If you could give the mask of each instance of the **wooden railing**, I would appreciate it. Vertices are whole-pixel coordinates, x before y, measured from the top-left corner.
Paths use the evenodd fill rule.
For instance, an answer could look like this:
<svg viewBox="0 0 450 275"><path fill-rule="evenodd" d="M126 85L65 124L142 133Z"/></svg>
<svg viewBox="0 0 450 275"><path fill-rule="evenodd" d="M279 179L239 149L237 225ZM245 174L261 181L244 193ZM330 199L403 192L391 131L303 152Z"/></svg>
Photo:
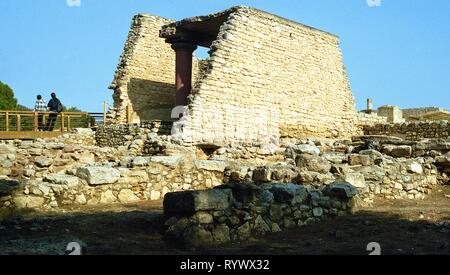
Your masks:
<svg viewBox="0 0 450 275"><path fill-rule="evenodd" d="M65 112L59 113L23 111L0 111L0 138L20 138L24 136L35 136L29 133L31 132L42 133L38 136L54 136L71 130L74 128L90 127L91 119L88 113ZM50 115L56 116L53 129L46 128ZM38 123L40 119L42 119L42 124ZM47 131L47 134L43 133Z"/></svg>

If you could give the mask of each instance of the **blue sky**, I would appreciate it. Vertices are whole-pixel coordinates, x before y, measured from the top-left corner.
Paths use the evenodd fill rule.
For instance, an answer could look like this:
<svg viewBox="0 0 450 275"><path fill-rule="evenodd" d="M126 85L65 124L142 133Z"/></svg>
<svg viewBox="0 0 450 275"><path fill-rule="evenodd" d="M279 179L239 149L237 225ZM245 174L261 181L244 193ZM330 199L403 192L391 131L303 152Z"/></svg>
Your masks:
<svg viewBox="0 0 450 275"><path fill-rule="evenodd" d="M365 0L249 0L82 0L80 7L69 7L66 0L0 0L0 80L8 84L13 88L20 103L32 107L36 94L40 93L47 97L51 90L56 90L65 105L78 107L89 112L102 111L102 102L106 100L112 104L111 93L107 88L112 79L127 36L132 16L138 13L149 13L173 19L177 19L219 11L237 5L249 5L336 34L341 37L341 46L358 109L364 109L367 97L373 98L375 107L387 104L399 105L403 108L421 106L439 106L450 109L450 0L381 0L381 6L371 8Z"/></svg>

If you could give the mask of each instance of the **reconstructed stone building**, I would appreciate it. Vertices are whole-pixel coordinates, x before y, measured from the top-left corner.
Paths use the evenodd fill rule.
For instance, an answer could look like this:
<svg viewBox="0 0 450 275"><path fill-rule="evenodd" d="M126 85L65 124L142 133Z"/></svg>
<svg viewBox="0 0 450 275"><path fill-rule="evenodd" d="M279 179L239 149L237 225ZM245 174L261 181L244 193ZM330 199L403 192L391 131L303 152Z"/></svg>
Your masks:
<svg viewBox="0 0 450 275"><path fill-rule="evenodd" d="M212 15L195 17L176 22L149 15L138 15L134 18L129 37L111 88L114 89L115 108L110 115L115 122L121 123L168 119L173 108L181 105L189 107L182 119L181 136L184 142L203 143L215 143L267 141L285 137L347 137L355 134L357 119L355 105L339 47L339 37L253 8L235 7ZM210 48L210 57L200 63L192 56L197 46Z"/></svg>

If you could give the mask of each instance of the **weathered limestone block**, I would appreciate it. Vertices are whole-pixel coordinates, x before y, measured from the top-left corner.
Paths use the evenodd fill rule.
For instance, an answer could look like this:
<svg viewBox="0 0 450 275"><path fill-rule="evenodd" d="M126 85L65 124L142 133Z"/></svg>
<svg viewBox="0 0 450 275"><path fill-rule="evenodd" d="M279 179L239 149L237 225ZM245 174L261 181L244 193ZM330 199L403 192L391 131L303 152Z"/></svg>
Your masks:
<svg viewBox="0 0 450 275"><path fill-rule="evenodd" d="M76 129L72 129L73 134L80 136L92 136L96 133L90 128L74 128Z"/></svg>
<svg viewBox="0 0 450 275"><path fill-rule="evenodd" d="M233 193L233 198L237 201L246 204L250 203L256 205L270 205L274 201L274 197L272 192L263 187L252 184L242 184L236 183L238 184L231 184L225 185L219 188L227 189L231 189Z"/></svg>
<svg viewBox="0 0 450 275"><path fill-rule="evenodd" d="M359 189L363 189L367 188L367 186L364 175L361 173L349 173L344 176L344 181L349 183L355 187Z"/></svg>
<svg viewBox="0 0 450 275"><path fill-rule="evenodd" d="M200 224L212 224L214 220L213 216L210 213L206 212L196 212L192 217L193 221Z"/></svg>
<svg viewBox="0 0 450 275"><path fill-rule="evenodd" d="M154 190L152 190L150 194L150 200L155 201L160 200L161 198L161 192Z"/></svg>
<svg viewBox="0 0 450 275"><path fill-rule="evenodd" d="M180 162L182 158L181 156L155 156L151 157L149 162L151 165L152 161L153 163L157 163L170 167L176 167Z"/></svg>
<svg viewBox="0 0 450 275"><path fill-rule="evenodd" d="M291 182L297 177L298 173L293 165L291 165L278 164L270 167L271 173L271 177L272 181L281 182L287 182L285 183Z"/></svg>
<svg viewBox="0 0 450 275"><path fill-rule="evenodd" d="M349 165L354 166L360 165L363 166L370 166L372 163L370 156L366 155L357 154L353 154L349 156L348 161Z"/></svg>
<svg viewBox="0 0 450 275"><path fill-rule="evenodd" d="M82 168L78 168L76 174L78 177L86 181L90 185L96 185L113 184L117 182L120 178L120 173L117 169L106 167L84 167Z"/></svg>
<svg viewBox="0 0 450 275"><path fill-rule="evenodd" d="M348 183L342 182L337 182L332 184L331 184L324 189L323 193L328 196L330 197L347 200L352 198L358 194L357 189L352 185Z"/></svg>
<svg viewBox="0 0 450 275"><path fill-rule="evenodd" d="M190 246L197 247L209 246L214 244L213 234L209 231L200 226L192 226L194 227L190 227L184 232L183 237L183 239L186 244Z"/></svg>
<svg viewBox="0 0 450 275"><path fill-rule="evenodd" d="M225 224L222 224L215 226L212 232L213 239L215 244L224 244L230 242L231 238L230 235L230 231L229 227Z"/></svg>
<svg viewBox="0 0 450 275"><path fill-rule="evenodd" d="M295 145L291 146L286 149L286 155L291 156L292 159L295 159L296 155L303 154L318 155L320 154L320 150L317 146L309 144L298 144L300 145Z"/></svg>
<svg viewBox="0 0 450 275"><path fill-rule="evenodd" d="M408 170L408 172L418 174L420 175L423 174L424 170L423 171L423 166L419 163L415 161L414 161L410 163L409 163L407 168Z"/></svg>
<svg viewBox="0 0 450 275"><path fill-rule="evenodd" d="M23 196L15 196L14 199L14 203L17 209L26 209L24 208L31 209L35 209L39 208L43 206L45 201L43 197L31 196L21 195Z"/></svg>
<svg viewBox="0 0 450 275"><path fill-rule="evenodd" d="M256 182L262 182L262 183L266 182L270 182L272 178L272 172L269 167L260 167L253 171L253 180Z"/></svg>
<svg viewBox="0 0 450 275"><path fill-rule="evenodd" d="M133 168L134 167L144 167L148 165L150 159L146 157L139 156L135 158L132 161Z"/></svg>
<svg viewBox="0 0 450 275"><path fill-rule="evenodd" d="M78 177L74 176L67 175L63 174L49 174L51 175L46 175L44 178L45 181L55 184L62 185L66 185L72 188L77 186L79 184L80 180Z"/></svg>
<svg viewBox="0 0 450 275"><path fill-rule="evenodd" d="M136 196L134 192L128 189L124 189L119 193L118 198L121 203L132 203L140 201L139 197Z"/></svg>
<svg viewBox="0 0 450 275"><path fill-rule="evenodd" d="M340 152L329 152L325 153L321 156L330 162L336 164L342 164L343 162L348 160L347 154Z"/></svg>
<svg viewBox="0 0 450 275"><path fill-rule="evenodd" d="M175 193L169 193L165 195L164 202L164 209L165 213L172 215L176 215L191 214L198 211L216 210L224 210L228 209L231 205L232 197L232 191L229 189L213 189L215 190L199 191L190 191Z"/></svg>
<svg viewBox="0 0 450 275"><path fill-rule="evenodd" d="M312 155L304 154L297 156L296 160L296 164L298 168L310 171L322 173L326 173L330 172L331 168L331 164L325 159L321 157Z"/></svg>
<svg viewBox="0 0 450 275"><path fill-rule="evenodd" d="M400 146L394 145L383 145L382 148L382 153L394 157L411 157L412 153L412 147L407 145L398 145Z"/></svg>
<svg viewBox="0 0 450 275"><path fill-rule="evenodd" d="M15 192L23 190L25 183L20 181L12 180L5 180L1 179L0 182L0 197L8 196L13 194Z"/></svg>
<svg viewBox="0 0 450 275"><path fill-rule="evenodd" d="M304 186L292 184L279 184L271 187L270 190L273 194L275 201L279 203L300 204L302 204L308 196L308 191Z"/></svg>
<svg viewBox="0 0 450 275"><path fill-rule="evenodd" d="M111 190L107 190L107 191L102 193L101 196L100 203L103 204L110 204L116 202L117 200L116 196L114 196L113 192Z"/></svg>
<svg viewBox="0 0 450 275"><path fill-rule="evenodd" d="M296 182L300 184L317 185L317 186L326 185L335 181L335 177L330 173L325 173L327 174L317 172L305 171L304 172L300 172L297 178L296 177Z"/></svg>
<svg viewBox="0 0 450 275"><path fill-rule="evenodd" d="M0 144L0 155L4 155L15 154L17 151L17 147L11 144Z"/></svg>
<svg viewBox="0 0 450 275"><path fill-rule="evenodd" d="M43 153L43 149L39 148L32 148L28 150L28 153L32 156L41 156Z"/></svg>
<svg viewBox="0 0 450 275"><path fill-rule="evenodd" d="M35 163L38 167L42 168L46 168L51 166L53 163L53 159L45 157L38 157L40 158L36 158Z"/></svg>
<svg viewBox="0 0 450 275"><path fill-rule="evenodd" d="M87 202L86 198L84 194L79 194L81 195L77 195L75 199L75 202L80 205L84 205L88 203Z"/></svg>
<svg viewBox="0 0 450 275"><path fill-rule="evenodd" d="M82 152L81 154L77 155L77 159L81 164L94 165L95 163L95 158L94 154L93 154L89 152Z"/></svg>
<svg viewBox="0 0 450 275"><path fill-rule="evenodd" d="M432 150L441 151L449 151L450 149L450 141L433 140L430 142L424 142L420 143L420 142L415 145L415 149L418 150L423 150L428 151ZM450 125L449 123L449 127L450 129Z"/></svg>
<svg viewBox="0 0 450 275"><path fill-rule="evenodd" d="M436 165L440 166L441 167L448 168L446 169L450 168L450 152L446 154L447 155L437 157L436 160Z"/></svg>
<svg viewBox="0 0 450 275"><path fill-rule="evenodd" d="M228 165L229 165L228 162L222 161L201 160L196 160L198 161L195 161L195 166L200 170L204 170L208 171L219 172L223 173Z"/></svg>
<svg viewBox="0 0 450 275"><path fill-rule="evenodd" d="M256 219L254 223L253 230L253 234L256 236L263 236L267 234L268 233L272 232L271 228L262 217L262 216L259 215Z"/></svg>

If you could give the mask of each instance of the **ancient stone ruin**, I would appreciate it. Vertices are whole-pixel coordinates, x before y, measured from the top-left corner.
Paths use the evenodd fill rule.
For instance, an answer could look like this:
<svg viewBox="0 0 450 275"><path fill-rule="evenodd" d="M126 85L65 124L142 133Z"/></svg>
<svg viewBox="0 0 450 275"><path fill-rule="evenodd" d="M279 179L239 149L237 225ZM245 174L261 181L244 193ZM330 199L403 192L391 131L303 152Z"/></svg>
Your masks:
<svg viewBox="0 0 450 275"><path fill-rule="evenodd" d="M135 16L113 83L115 105L109 114L109 124L96 130L77 129L72 133L50 139L0 141L0 211L20 211L28 208L37 211L60 212L89 207L157 201L164 205L164 237L193 246L214 246L306 226L330 218L351 214L355 209L372 207L377 199L390 200L422 200L434 192L437 187L449 184L450 164L450 125L448 121L411 121L398 123L389 117L398 113L392 108L385 108L385 116L371 112L357 113L336 36L253 8L237 7L211 15L189 18L178 22L143 14ZM192 57L194 49L199 46L210 48L210 58L199 60ZM173 108L186 105L181 117L172 118Z"/></svg>
<svg viewBox="0 0 450 275"><path fill-rule="evenodd" d="M339 39L334 35L255 9L246 7L237 7L215 14L190 18L175 23L155 16L139 15L134 18L131 30L112 86L114 90L115 108L111 114L112 121L123 122L128 115L130 123L145 120L162 120L170 118L171 110L177 106L188 106L188 110L183 119L182 141L194 143L216 143L266 141L283 137L349 137L356 133L356 110L339 47ZM201 62L202 66L191 55L198 46L210 48L210 57ZM177 81L172 81L176 73Z"/></svg>

